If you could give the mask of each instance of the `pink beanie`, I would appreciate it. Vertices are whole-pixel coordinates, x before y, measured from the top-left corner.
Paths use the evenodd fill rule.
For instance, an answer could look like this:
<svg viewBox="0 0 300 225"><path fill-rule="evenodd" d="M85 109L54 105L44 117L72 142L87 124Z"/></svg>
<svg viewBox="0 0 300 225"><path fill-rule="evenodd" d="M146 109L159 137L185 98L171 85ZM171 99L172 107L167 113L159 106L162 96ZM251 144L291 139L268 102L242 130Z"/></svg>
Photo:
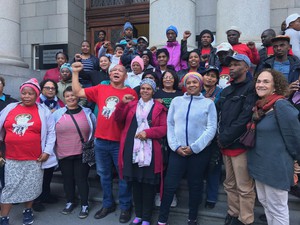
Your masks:
<svg viewBox="0 0 300 225"><path fill-rule="evenodd" d="M20 88L20 92L22 92L23 88L27 87L31 87L36 93L37 96L41 95L40 94L41 89L40 88L38 81L36 78L33 78L27 81L22 84L21 84Z"/></svg>
<svg viewBox="0 0 300 225"><path fill-rule="evenodd" d="M139 56L136 56L131 62L131 70L134 62L140 63L138 64L141 66L142 72L144 69L144 63L143 59Z"/></svg>

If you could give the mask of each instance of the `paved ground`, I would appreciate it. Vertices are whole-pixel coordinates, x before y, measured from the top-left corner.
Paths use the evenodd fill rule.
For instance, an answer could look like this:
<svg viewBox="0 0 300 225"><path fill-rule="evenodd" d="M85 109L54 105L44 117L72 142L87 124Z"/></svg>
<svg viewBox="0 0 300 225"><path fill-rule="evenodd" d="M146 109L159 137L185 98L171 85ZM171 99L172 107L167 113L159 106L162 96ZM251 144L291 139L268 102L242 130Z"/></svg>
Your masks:
<svg viewBox="0 0 300 225"><path fill-rule="evenodd" d="M119 214L119 209L115 212L100 220L93 219L93 216L99 208L99 203L91 203L91 211L89 216L85 219L79 219L78 214L80 210L80 207L75 208L73 212L68 215L64 215L60 213L64 205L64 201L62 199L56 204L50 204L46 205L47 209L46 211L40 213L36 212L34 213L35 217L34 225L72 225L76 224L103 225L118 225L122 224L118 222ZM12 210L10 216L10 225L18 225L22 224L22 215L23 205L15 205ZM182 225L187 224L186 219L186 215L176 214L170 214L170 225ZM221 223L218 221L210 221L200 220L200 225L218 225ZM155 224L157 216L157 211L155 211L154 219L153 224Z"/></svg>
<svg viewBox="0 0 300 225"><path fill-rule="evenodd" d="M64 194L62 184L54 183L52 186L52 192L59 197L59 202L55 204L45 204L47 210L39 213L37 212L34 213L35 217L34 225L72 225L76 224L103 225L121 225L118 221L120 212L118 209L116 212L112 213L103 219L97 220L93 217L97 210L99 210L101 206L101 196L99 188L90 188L90 194L91 198L90 205L90 215L85 219L79 219L78 215L81 207L76 207L70 215L64 215L60 213L65 204ZM203 209L201 205L199 216L199 225L223 225L227 207L225 202L219 202L216 206L216 208L212 210ZM169 220L170 225L183 225L187 224L187 203L184 202L184 210L177 208L173 209L173 211L170 215ZM23 205L14 205L10 215L10 225L22 225L22 215ZM297 201L293 206L294 210L290 210L290 225L300 225L300 205ZM263 211L262 207L255 207L256 221L253 225L262 225L267 224L262 222L257 218ZM159 210L155 209L154 212L152 225L156 225Z"/></svg>
<svg viewBox="0 0 300 225"><path fill-rule="evenodd" d="M43 212L34 212L35 220L34 225L72 225L76 224L103 225L121 225L118 220L119 219L120 211L118 210L104 218L99 220L94 219L94 215L101 207L101 202L99 202L100 197L99 194L99 190L92 188L90 190L90 196L93 196L92 199L97 201L90 201L90 215L86 219L82 219L78 218L80 207L76 207L72 213L68 215L64 215L59 212L64 208L65 202L62 184L52 184L52 193L60 197L58 203L52 204L45 204L47 210ZM10 214L10 225L18 225L22 224L22 216L23 204L14 205ZM182 225L187 224L187 215L180 213L170 213L170 225ZM199 221L201 225L221 225L220 221L217 217L216 220L210 219L209 221L205 220L201 220ZM155 209L153 217L153 225L155 225L157 221L158 213L157 209ZM127 225L131 223L127 223Z"/></svg>

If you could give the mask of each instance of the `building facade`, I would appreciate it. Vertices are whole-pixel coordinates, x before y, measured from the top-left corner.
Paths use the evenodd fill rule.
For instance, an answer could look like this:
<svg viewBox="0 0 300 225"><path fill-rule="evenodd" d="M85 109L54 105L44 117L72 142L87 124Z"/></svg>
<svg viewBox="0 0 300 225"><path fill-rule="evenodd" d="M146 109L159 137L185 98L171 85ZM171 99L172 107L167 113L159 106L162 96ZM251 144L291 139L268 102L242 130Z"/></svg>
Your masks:
<svg viewBox="0 0 300 225"><path fill-rule="evenodd" d="M67 52L71 60L76 52L80 52L80 44L85 38L92 43L92 49L97 40L99 30L104 29L107 33L107 39L114 42L122 36L123 24L129 20L134 26L135 35L149 37L150 45L162 46L166 43L165 28L172 24L178 28L178 41L185 30L190 30L192 35L188 43L191 48L197 46L197 35L204 29L208 29L216 34L216 44L226 40L225 31L232 25L238 26L242 30L241 41L253 40L259 44L261 32L265 29L272 28L279 34L281 24L289 14L300 12L300 0L254 0L250 1L242 0L114 0L0 0L0 27L1 31L0 40L0 66L2 75L6 71L5 76L9 76L7 66L23 68L40 71L40 77L48 67L53 65L53 55L59 48ZM38 76L38 72L30 71L31 76Z"/></svg>

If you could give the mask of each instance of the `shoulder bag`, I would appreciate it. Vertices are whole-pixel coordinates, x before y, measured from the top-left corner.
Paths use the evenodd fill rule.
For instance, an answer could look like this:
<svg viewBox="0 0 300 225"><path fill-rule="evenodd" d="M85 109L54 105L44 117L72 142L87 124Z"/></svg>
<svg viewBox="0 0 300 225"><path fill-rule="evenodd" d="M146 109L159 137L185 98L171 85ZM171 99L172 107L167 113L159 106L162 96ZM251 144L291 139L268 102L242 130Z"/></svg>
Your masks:
<svg viewBox="0 0 300 225"><path fill-rule="evenodd" d="M79 127L74 117L70 111L71 110L67 109L70 114L71 117L75 125L77 130L80 137L80 139L82 143L82 162L85 163L94 164L95 162L94 141L94 137L93 139L94 133L94 129L93 131L92 138L89 140L85 142Z"/></svg>

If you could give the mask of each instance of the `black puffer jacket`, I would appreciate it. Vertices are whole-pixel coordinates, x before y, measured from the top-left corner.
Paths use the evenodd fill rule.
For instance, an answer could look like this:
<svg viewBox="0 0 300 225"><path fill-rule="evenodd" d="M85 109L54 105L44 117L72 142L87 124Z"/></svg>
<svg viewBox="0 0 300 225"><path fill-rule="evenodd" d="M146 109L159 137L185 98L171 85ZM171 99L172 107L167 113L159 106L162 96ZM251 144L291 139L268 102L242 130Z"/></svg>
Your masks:
<svg viewBox="0 0 300 225"><path fill-rule="evenodd" d="M239 141L240 136L246 131L246 124L250 121L252 114L252 109L255 103L257 98L254 89L253 82L247 78L243 82L237 83L232 83L222 91L220 98L217 104L217 108L219 113L218 136L219 143L225 148L232 149L245 148Z"/></svg>

